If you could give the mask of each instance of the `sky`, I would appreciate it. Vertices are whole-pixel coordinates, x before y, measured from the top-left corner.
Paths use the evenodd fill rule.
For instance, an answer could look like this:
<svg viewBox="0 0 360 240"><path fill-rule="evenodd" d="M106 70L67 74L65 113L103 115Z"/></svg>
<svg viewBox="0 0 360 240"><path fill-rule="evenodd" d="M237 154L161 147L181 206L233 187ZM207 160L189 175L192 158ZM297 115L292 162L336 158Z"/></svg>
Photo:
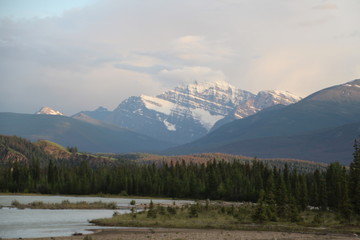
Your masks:
<svg viewBox="0 0 360 240"><path fill-rule="evenodd" d="M43 106L48 106L69 115L85 110L93 110L102 105L112 111L126 98L143 94L155 95L181 84L208 81L226 81L241 89L256 93L262 90L285 90L302 97L327 87L360 78L360 0L183 0L179 1L151 0L0 0L0 112L34 113Z"/></svg>

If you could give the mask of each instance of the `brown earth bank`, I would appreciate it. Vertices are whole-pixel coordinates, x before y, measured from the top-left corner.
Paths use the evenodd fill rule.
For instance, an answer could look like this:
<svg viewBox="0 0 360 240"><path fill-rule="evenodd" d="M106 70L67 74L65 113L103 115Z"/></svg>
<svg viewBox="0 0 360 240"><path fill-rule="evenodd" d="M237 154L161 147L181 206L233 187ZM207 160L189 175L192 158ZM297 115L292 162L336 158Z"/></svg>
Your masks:
<svg viewBox="0 0 360 240"><path fill-rule="evenodd" d="M148 239L157 240L183 240L187 239L196 240L267 240L300 240L304 239L313 240L341 240L360 239L360 237L354 234L327 234L305 233L283 232L252 231L240 231L236 230L232 231L224 230L189 229L174 229L157 228L153 229L113 229L97 230L93 235L83 235L64 237L34 238L28 238L28 240L84 240L150 240Z"/></svg>

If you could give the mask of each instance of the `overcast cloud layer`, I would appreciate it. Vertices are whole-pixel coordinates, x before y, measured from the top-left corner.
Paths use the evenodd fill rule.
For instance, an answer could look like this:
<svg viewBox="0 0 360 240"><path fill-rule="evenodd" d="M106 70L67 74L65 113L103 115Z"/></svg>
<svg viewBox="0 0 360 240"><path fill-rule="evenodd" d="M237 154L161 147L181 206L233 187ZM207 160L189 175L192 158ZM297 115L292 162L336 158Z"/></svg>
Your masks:
<svg viewBox="0 0 360 240"><path fill-rule="evenodd" d="M242 89L256 93L261 90L270 89L286 90L303 97L322 88L360 78L360 0L303 0L299 1L287 0L188 0L176 1L154 0L103 0L93 1L88 5L67 10L61 14L48 17L23 19L2 17L0 21L0 111L31 113L46 105L70 115L82 110L92 110L101 105L113 110L122 100L130 96L143 94L152 95L185 82L225 80Z"/></svg>

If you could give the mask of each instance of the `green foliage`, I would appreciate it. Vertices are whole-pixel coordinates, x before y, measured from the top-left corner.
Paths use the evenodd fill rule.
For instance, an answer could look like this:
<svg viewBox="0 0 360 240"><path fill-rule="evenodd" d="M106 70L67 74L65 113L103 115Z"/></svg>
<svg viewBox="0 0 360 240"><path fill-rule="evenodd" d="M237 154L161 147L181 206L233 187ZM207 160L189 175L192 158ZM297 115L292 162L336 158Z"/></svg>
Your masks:
<svg viewBox="0 0 360 240"><path fill-rule="evenodd" d="M111 218L93 220L92 222L100 225L119 226L142 227L156 227L179 228L203 228L207 229L212 228L225 229L229 229L233 230L238 229L244 230L287 231L314 231L314 227L323 227L316 229L317 232L324 231L324 233L335 232L354 232L354 228L350 225L343 224L337 218L336 213L330 211L324 212L317 210L306 210L300 213L296 213L293 220L286 218L278 218L276 223L268 219L261 221L254 221L251 216L258 210L258 206L253 204L234 203L232 206L225 202L220 202L216 201L206 207L205 202L201 203L191 204L184 206L174 215L163 214L158 214L157 218L149 218L146 213L141 212L117 215ZM194 213L190 216L192 210ZM354 221L349 224L354 224ZM288 210L290 210L290 203Z"/></svg>
<svg viewBox="0 0 360 240"><path fill-rule="evenodd" d="M354 145L353 161L352 161L350 165L349 182L349 187L350 199L353 209L354 212L358 215L360 215L360 144L359 140L355 140Z"/></svg>
<svg viewBox="0 0 360 240"><path fill-rule="evenodd" d="M71 153L77 153L78 151L77 147L73 146L74 147L69 147L69 146L66 148L68 152L69 151Z"/></svg>
<svg viewBox="0 0 360 240"><path fill-rule="evenodd" d="M152 199L149 205L149 208L147 212L147 217L150 218L157 218L157 210L154 205L152 201Z"/></svg>
<svg viewBox="0 0 360 240"><path fill-rule="evenodd" d="M262 189L260 192L259 200L255 209L254 213L252 217L253 221L261 223L267 221L268 219L268 210L264 200L265 196L265 193Z"/></svg>
<svg viewBox="0 0 360 240"><path fill-rule="evenodd" d="M301 221L301 219L299 211L297 207L298 206L292 205L288 205L288 212L287 217L290 222L297 222Z"/></svg>
<svg viewBox="0 0 360 240"><path fill-rule="evenodd" d="M323 212L319 211L319 212L315 214L313 219L312 223L317 226L322 225L324 222L324 216Z"/></svg>
<svg viewBox="0 0 360 240"><path fill-rule="evenodd" d="M177 208L176 207L168 206L167 208L167 212L171 215L176 215L177 213Z"/></svg>
<svg viewBox="0 0 360 240"><path fill-rule="evenodd" d="M199 205L197 204L192 204L188 209L188 216L191 218L197 218L199 214Z"/></svg>
<svg viewBox="0 0 360 240"><path fill-rule="evenodd" d="M12 206L16 208L20 208L21 205L19 201L15 200L13 200L11 204Z"/></svg>
<svg viewBox="0 0 360 240"><path fill-rule="evenodd" d="M230 161L224 161L217 159L218 155L204 164L181 161L159 164L139 164L124 162L112 165L92 165L92 156L77 154L73 154L74 159L55 159L45 154L36 146L21 138L0 136L0 155L4 164L0 165L0 192L28 192L52 194L114 194L199 199L208 199L205 203L204 208L209 210L210 200L221 200L258 203L254 206L253 220L259 222L288 220L295 222L301 221L301 213L311 206L325 211L330 210L336 212L343 222L348 222L360 215L360 147L357 140L354 145L354 158L349 170L337 163L330 164L324 171L316 170L312 172L300 172L292 169L286 165L282 168L271 168L260 161L242 162L236 160ZM159 215L175 215L179 209L154 207L152 202L147 215L151 218L155 218ZM20 155L11 155L15 150L32 157L23 162L15 161ZM194 206L188 209L190 218L196 217L203 209ZM238 214L235 208L228 208L222 213L234 216ZM137 204L131 200L130 205Z"/></svg>

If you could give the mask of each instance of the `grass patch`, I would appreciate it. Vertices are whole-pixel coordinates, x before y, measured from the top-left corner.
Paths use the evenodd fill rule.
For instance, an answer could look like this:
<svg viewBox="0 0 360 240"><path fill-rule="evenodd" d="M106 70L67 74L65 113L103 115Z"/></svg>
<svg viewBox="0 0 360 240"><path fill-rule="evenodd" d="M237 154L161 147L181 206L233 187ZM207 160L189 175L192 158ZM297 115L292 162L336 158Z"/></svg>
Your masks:
<svg viewBox="0 0 360 240"><path fill-rule="evenodd" d="M198 204L188 205L182 207L170 206L166 207L159 205L149 205L145 211L141 212L132 211L132 213L126 214L116 214L111 218L97 219L90 221L95 224L106 226L149 227L182 228L214 229L235 230L279 231L301 232L324 233L360 233L360 225L358 219L351 223L343 224L335 213L331 212L322 213L320 222L314 222L319 214L318 211L307 210L299 214L299 220L295 222L285 218L278 217L276 221L267 221L259 222L254 220L254 213L256 209L256 205L252 204L234 205L227 205L223 206L219 203L213 204Z"/></svg>
<svg viewBox="0 0 360 240"><path fill-rule="evenodd" d="M34 209L117 209L117 205L113 202L109 203L105 203L100 201L94 202L88 202L82 201L73 203L67 200L65 200L60 203L45 203L41 201L35 201L28 204L23 204L19 202L15 199L12 203L12 206L21 209L27 208Z"/></svg>

